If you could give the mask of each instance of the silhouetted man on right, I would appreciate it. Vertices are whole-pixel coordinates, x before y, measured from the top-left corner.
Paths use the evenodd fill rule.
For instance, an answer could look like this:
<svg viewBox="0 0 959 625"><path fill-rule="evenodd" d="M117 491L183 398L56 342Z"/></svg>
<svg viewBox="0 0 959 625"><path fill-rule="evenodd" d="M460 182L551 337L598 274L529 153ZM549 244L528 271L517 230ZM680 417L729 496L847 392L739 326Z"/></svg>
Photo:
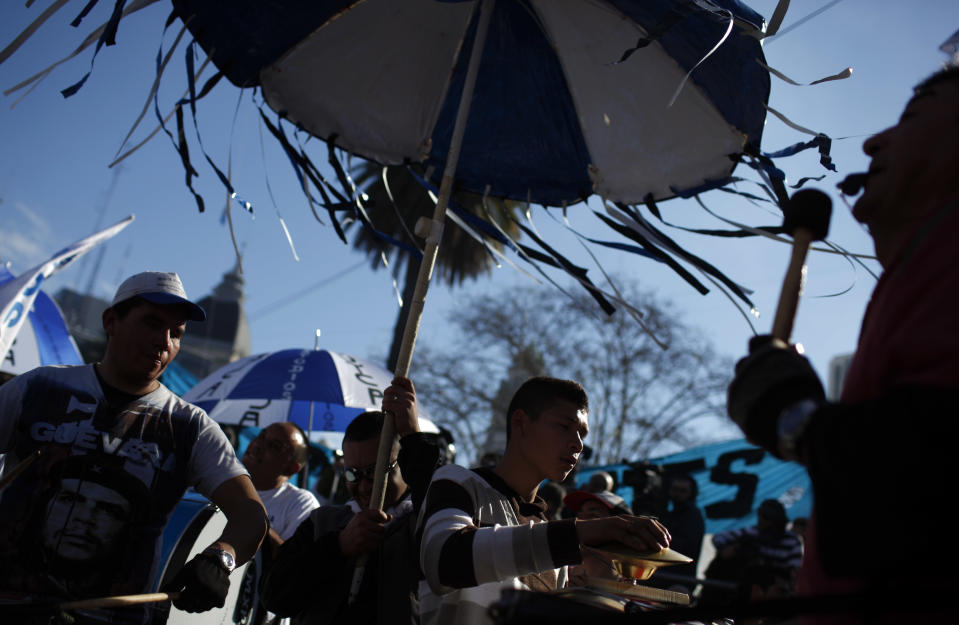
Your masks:
<svg viewBox="0 0 959 625"><path fill-rule="evenodd" d="M942 504L943 484L956 479L955 446L959 436L959 269L959 66L937 73L919 85L897 124L866 140L862 149L872 158L868 173L844 181L844 192L864 184L864 191L853 207L853 216L868 227L883 271L864 317L859 343L838 402L826 402L821 383L807 360L791 347L773 339L753 340L749 356L737 364L735 379L729 388L728 411L750 440L781 457L804 463L812 480L815 498L798 592L815 596L849 594L846 612L830 614L828 622L955 623L959 618L952 596L959 580L954 516ZM888 522L877 522L877 510L894 507Z"/></svg>

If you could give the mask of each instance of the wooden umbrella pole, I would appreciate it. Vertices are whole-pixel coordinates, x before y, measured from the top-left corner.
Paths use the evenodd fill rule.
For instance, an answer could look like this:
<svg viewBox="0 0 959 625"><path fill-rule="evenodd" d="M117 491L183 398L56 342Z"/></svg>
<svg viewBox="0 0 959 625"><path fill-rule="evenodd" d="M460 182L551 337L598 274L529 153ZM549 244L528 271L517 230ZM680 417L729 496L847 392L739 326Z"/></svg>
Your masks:
<svg viewBox="0 0 959 625"><path fill-rule="evenodd" d="M403 338L394 372L396 376L407 377L429 285L442 236L446 211L451 193L457 165L476 80L495 0L483 0L480 10L480 14L460 101L440 190L411 301L407 302L408 309ZM395 434L395 422L389 414L384 420L380 436L370 507L383 510L386 488L386 472ZM357 562L348 602L353 603L357 596L365 568L366 557L361 555Z"/></svg>
<svg viewBox="0 0 959 625"><path fill-rule="evenodd" d="M411 301L395 371L395 375L405 377L408 373L423 311L427 292L443 231L445 216L452 189L476 80L495 0L483 0L480 17L465 79L440 189L416 283Z"/></svg>

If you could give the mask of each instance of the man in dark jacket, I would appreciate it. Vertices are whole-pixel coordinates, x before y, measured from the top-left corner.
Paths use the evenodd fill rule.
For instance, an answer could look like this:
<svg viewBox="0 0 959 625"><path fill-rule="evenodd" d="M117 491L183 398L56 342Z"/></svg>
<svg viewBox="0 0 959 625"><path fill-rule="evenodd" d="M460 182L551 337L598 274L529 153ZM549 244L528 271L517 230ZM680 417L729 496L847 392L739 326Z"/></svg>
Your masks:
<svg viewBox="0 0 959 625"><path fill-rule="evenodd" d="M397 439L391 452L383 511L369 508L380 432L384 417L383 412L366 412L356 417L346 430L343 443L344 477L352 498L343 506L324 506L315 510L280 548L261 586L261 598L266 608L277 615L293 617L293 623L311 625L339 623L352 625L416 622L415 590L419 575L416 562L414 509L419 509L434 469L443 459L437 435L419 432L415 391L409 379L396 378L384 394L383 409L395 417ZM364 554L368 557L362 583L355 600L351 603L349 595L357 559Z"/></svg>

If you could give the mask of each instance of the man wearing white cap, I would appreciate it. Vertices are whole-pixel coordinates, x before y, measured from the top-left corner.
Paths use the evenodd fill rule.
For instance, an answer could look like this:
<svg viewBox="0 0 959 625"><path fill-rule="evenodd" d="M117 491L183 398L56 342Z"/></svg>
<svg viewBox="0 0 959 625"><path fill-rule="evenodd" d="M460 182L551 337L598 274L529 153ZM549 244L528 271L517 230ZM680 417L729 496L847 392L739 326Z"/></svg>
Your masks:
<svg viewBox="0 0 959 625"><path fill-rule="evenodd" d="M0 386L0 453L8 454L7 469L27 465L0 495L0 595L57 600L85 598L83 575L106 575L112 595L145 593L161 563L153 561L166 524L187 487L194 487L222 509L229 520L219 539L185 565L163 589L181 593L173 604L186 611L199 612L223 606L229 585L229 572L254 555L268 528L267 517L248 475L219 426L200 409L174 395L158 379L177 354L188 320L205 321L205 312L188 298L176 273L143 272L122 282L109 308L103 312L103 326L108 339L104 360L93 365L39 367ZM102 482L103 473L122 473L140 480L148 494L145 510L131 516L123 558L107 560L98 571L77 569L76 580L65 579L51 584L43 559L29 556L36 528L49 524L43 503L55 496L67 458L88 457L92 474L75 479ZM142 607L77 612L77 622L144 623L150 616ZM52 534L66 541L74 540L70 530Z"/></svg>

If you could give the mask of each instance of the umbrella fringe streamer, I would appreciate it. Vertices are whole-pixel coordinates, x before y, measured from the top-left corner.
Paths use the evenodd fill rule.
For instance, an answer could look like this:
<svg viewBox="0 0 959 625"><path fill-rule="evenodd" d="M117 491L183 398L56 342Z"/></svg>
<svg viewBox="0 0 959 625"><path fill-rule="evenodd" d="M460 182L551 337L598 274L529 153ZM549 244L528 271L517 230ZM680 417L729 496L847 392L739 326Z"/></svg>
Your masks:
<svg viewBox="0 0 959 625"><path fill-rule="evenodd" d="M58 66L77 56L87 48L100 40L110 22L103 24L87 36L73 52L39 72L4 91L4 95L9 95L24 88L29 87L13 105L15 106ZM0 64L21 46L47 18L66 3L58 1L28 27L10 44L0 52ZM121 18L127 15L159 1L160 0L140 0L123 9Z"/></svg>
<svg viewBox="0 0 959 625"><path fill-rule="evenodd" d="M285 152L303 191L315 215L315 206L320 205L326 209L337 235L345 244L347 241L343 225L336 212L346 212L349 217L357 220L376 237L389 244L412 254L417 258L422 258L422 251L379 230L374 226L365 209L363 201L336 154L335 136L328 138L328 161L338 179L339 188L326 180L302 147L297 148L293 146L283 129L283 114L277 114L277 124L272 123L261 105L259 109L261 119ZM318 200L311 195L309 182L320 194L323 200Z"/></svg>
<svg viewBox="0 0 959 625"><path fill-rule="evenodd" d="M450 200L448 206L457 216L476 230L495 241L514 250L525 260L530 263L537 262L565 271L584 287L597 302L602 310L608 314L615 312L615 308L604 295L587 276L587 269L576 265L546 243L528 226L511 217L510 218L517 226L540 246L545 252L541 252L511 239L496 226L473 213L464 209L454 201ZM430 192L436 192L435 186L410 168L411 175Z"/></svg>
<svg viewBox="0 0 959 625"><path fill-rule="evenodd" d="M101 48L105 45L110 46L115 45L115 39L119 24L123 14L123 10L127 0L116 0L113 11L110 18L106 23L101 35L96 44L93 55L90 62L90 70L76 83L60 91L64 97L69 97L75 94L85 83L91 74L95 60ZM90 10L98 3L98 0L91 0L80 14L74 20L70 25L76 27Z"/></svg>
<svg viewBox="0 0 959 625"><path fill-rule="evenodd" d="M149 110L150 103L154 100L157 94L162 76L168 64L187 29L187 24L183 24L166 54L163 53L163 38L170 25L175 14L171 12L163 31L164 35L161 39L156 58L156 77L140 113L121 143L114 158L112 165L119 161L125 147L135 131Z"/></svg>

